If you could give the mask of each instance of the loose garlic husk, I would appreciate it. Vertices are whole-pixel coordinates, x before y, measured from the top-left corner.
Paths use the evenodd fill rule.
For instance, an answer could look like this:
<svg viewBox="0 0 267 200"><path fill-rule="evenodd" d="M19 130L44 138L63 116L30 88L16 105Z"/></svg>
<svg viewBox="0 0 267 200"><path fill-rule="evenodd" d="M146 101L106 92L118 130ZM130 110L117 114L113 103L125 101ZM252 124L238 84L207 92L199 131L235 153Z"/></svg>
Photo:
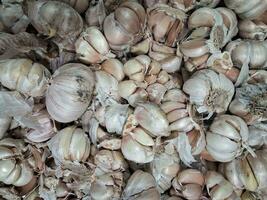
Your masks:
<svg viewBox="0 0 267 200"><path fill-rule="evenodd" d="M55 43L59 45L60 48L73 49L73 43L76 38L82 32L83 22L82 18L77 11L76 11L69 5L59 1L34 1L32 2L27 2L27 9L28 15L31 21L31 23L38 32L52 38ZM57 11L61 10L61 12Z"/></svg>
<svg viewBox="0 0 267 200"><path fill-rule="evenodd" d="M206 148L209 153L216 161L223 162L228 162L241 155L244 148L250 149L247 143L249 134L247 125L240 117L232 115L228 115L224 114L225 115L220 115L214 119L213 123L210 125L209 132L207 132L206 137L207 144Z"/></svg>
<svg viewBox="0 0 267 200"><path fill-rule="evenodd" d="M94 182L91 184L90 191L90 196L92 199L93 200L111 200L109 199L119 200L121 195L123 176L124 175L120 172L114 172L110 173L107 173L96 177ZM105 191L104 193L102 192Z"/></svg>
<svg viewBox="0 0 267 200"><path fill-rule="evenodd" d="M219 173L215 171L208 171L205 178L206 186L209 194L212 200L218 200L227 199L232 196L230 195L235 195L233 185L228 181Z"/></svg>
<svg viewBox="0 0 267 200"><path fill-rule="evenodd" d="M128 167L128 165L120 151L99 150L101 151L97 152L94 158L94 163L97 167L98 168L102 170L106 173L106 172L119 171L125 171Z"/></svg>
<svg viewBox="0 0 267 200"><path fill-rule="evenodd" d="M143 199L150 200L160 200L160 195L156 188L156 182L152 175L146 172L140 171L142 170L138 170L134 172L129 179L123 193L122 199L141 200L145 200Z"/></svg>
<svg viewBox="0 0 267 200"><path fill-rule="evenodd" d="M2 139L6 132L8 130L12 120L12 118L7 116L5 117L0 116L0 139Z"/></svg>
<svg viewBox="0 0 267 200"><path fill-rule="evenodd" d="M103 0L98 0L98 2L92 2L93 5L90 5L85 14L85 20L89 26L97 26L101 28L102 28L103 22L106 16L106 14L104 2Z"/></svg>
<svg viewBox="0 0 267 200"><path fill-rule="evenodd" d="M201 113L207 113L211 114L215 112L218 113L222 113L226 111L229 105L234 94L234 87L233 83L222 74L218 74L212 70L204 69L196 72L184 83L183 87L183 91L189 95L189 100L191 104L195 105L198 112Z"/></svg>
<svg viewBox="0 0 267 200"><path fill-rule="evenodd" d="M86 66L81 64L74 63L70 63L60 67L53 75L50 85L47 90L46 97L46 105L48 112L54 120L61 122L70 122L75 120L79 118L85 111L89 105L91 100L94 86L94 80L95 80L93 72Z"/></svg>
<svg viewBox="0 0 267 200"><path fill-rule="evenodd" d="M73 162L85 162L89 156L90 152L90 141L83 130L74 126L70 126L61 130L52 138L47 143L50 150L57 164L63 164L68 161Z"/></svg>
<svg viewBox="0 0 267 200"><path fill-rule="evenodd" d="M26 161L19 162L15 159L18 154L19 148L23 148L24 144L21 140L16 140L11 138L7 138L0 141L0 181L4 183L9 185L10 184L19 187L23 186L29 183L33 178L33 172Z"/></svg>
<svg viewBox="0 0 267 200"><path fill-rule="evenodd" d="M202 191L204 184L204 178L203 174L199 171L195 169L186 169L178 173L177 177L173 179L172 184L174 190L172 192L176 195L180 196L189 200L193 200L198 199L202 196Z"/></svg>
<svg viewBox="0 0 267 200"><path fill-rule="evenodd" d="M186 19L186 15L183 11L179 9L173 8L165 4L157 4L152 7L147 9L148 17L148 27L154 38L157 42L163 43L167 46L171 47L176 46L176 43L179 37L181 37L183 31L184 25L184 23Z"/></svg>
<svg viewBox="0 0 267 200"><path fill-rule="evenodd" d="M133 1L129 1L123 3L112 13L105 18L103 26L104 33L109 44L112 49L121 51L129 48L129 46L134 44L140 40L143 37L146 20L146 14L144 8L138 3Z"/></svg>
<svg viewBox="0 0 267 200"><path fill-rule="evenodd" d="M134 115L138 124L146 130L153 136L157 137L160 136L168 136L170 135L169 128L169 123L165 114L161 108L155 104L151 103L141 103L135 108L134 113Z"/></svg>
<svg viewBox="0 0 267 200"><path fill-rule="evenodd" d="M123 134L122 139L121 150L124 157L128 160L133 161L136 163L147 163L151 162L154 158L154 153L155 155L154 148L153 150L155 144L152 138L147 132L147 131L137 126L138 124L136 120L134 115L133 114L128 116L128 118L124 126Z"/></svg>
<svg viewBox="0 0 267 200"><path fill-rule="evenodd" d="M42 65L38 63L35 63L28 59L21 59L9 59L0 61L0 81L2 85L12 90L16 90L26 95L34 97L40 97L44 96L50 76L50 72Z"/></svg>
<svg viewBox="0 0 267 200"><path fill-rule="evenodd" d="M221 165L221 170L225 175L228 180L233 184L233 186L239 189L244 189L244 188L250 191L264 191L264 190L267 186L267 164L266 149L262 149L264 150L258 150L255 152L256 156L257 157L253 157L253 156L249 154L244 158L239 158L232 161L228 163L222 164Z"/></svg>
<svg viewBox="0 0 267 200"><path fill-rule="evenodd" d="M252 20L247 19L239 21L238 28L239 26L239 34L242 38L249 39L262 40L262 41L266 39L267 35L267 24L264 23L260 21L254 20Z"/></svg>
<svg viewBox="0 0 267 200"><path fill-rule="evenodd" d="M247 123L251 124L255 122L267 121L267 113L266 109L267 105L267 85L265 84L245 84L241 87L236 89L236 94L234 99L231 103L229 107L230 112L244 119Z"/></svg>
<svg viewBox="0 0 267 200"><path fill-rule="evenodd" d="M267 10L267 2L264 0L256 0L248 2L249 1L243 0L224 0L224 2L228 8L232 9L233 10L237 13L240 18L247 19L254 19L261 15L262 14Z"/></svg>
<svg viewBox="0 0 267 200"><path fill-rule="evenodd" d="M164 146L162 152L160 152L156 153L154 159L150 164L150 169L154 178L155 178L157 184L158 192L163 193L171 187L171 183L172 179L176 176L180 168L179 160L180 162L180 160L176 151L175 150L174 146L171 144L166 144L168 145Z"/></svg>
<svg viewBox="0 0 267 200"><path fill-rule="evenodd" d="M25 31L27 27L30 22L29 18L24 13L22 7L22 5L13 3L4 3L0 5L0 24L2 24L3 28L3 30L10 32L17 33Z"/></svg>
<svg viewBox="0 0 267 200"><path fill-rule="evenodd" d="M75 46L76 52L78 55L78 59L82 62L86 64L96 63L100 63L109 58L112 58L116 56L110 52L110 49L108 43L106 39L99 29L96 27L89 27L83 32L81 34L77 40L76 39Z"/></svg>
<svg viewBox="0 0 267 200"><path fill-rule="evenodd" d="M61 1L68 4L75 9L78 13L82 13L85 12L89 5L89 1L87 0L59 0Z"/></svg>

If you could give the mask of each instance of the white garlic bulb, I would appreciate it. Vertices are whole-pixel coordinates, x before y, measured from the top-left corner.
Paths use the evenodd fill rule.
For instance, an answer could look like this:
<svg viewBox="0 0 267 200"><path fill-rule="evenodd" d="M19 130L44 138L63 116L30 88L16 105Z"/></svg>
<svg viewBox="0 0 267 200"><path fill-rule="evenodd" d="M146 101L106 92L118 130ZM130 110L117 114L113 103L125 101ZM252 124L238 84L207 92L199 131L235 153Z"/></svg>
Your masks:
<svg viewBox="0 0 267 200"><path fill-rule="evenodd" d="M172 179L176 176L180 168L179 160L180 162L180 160L176 151L173 145L171 144L167 144L164 148L163 152L156 153L154 159L150 164L150 169L154 178L155 178L157 185L157 187L160 193L163 193L171 187L171 183Z"/></svg>
<svg viewBox="0 0 267 200"><path fill-rule="evenodd" d="M135 108L134 113L136 120L143 128L147 130L154 136L166 136L170 135L169 128L169 123L165 114L161 109L160 107L155 104L151 103L141 103Z"/></svg>
<svg viewBox="0 0 267 200"><path fill-rule="evenodd" d="M139 170L138 170L134 172L129 179L125 188L123 192L123 196L122 199L141 200L160 200L160 195L156 188L156 184L155 180L152 175L146 172Z"/></svg>
<svg viewBox="0 0 267 200"><path fill-rule="evenodd" d="M21 145L21 141L9 138L7 138L0 141L0 181L4 183L9 185L10 184L18 187L23 186L29 183L33 178L33 171L26 162L25 160L21 162L19 162L14 158L18 155L16 155L16 145L20 146Z"/></svg>
<svg viewBox="0 0 267 200"><path fill-rule="evenodd" d="M233 83L222 74L218 74L214 71L207 69L195 72L184 84L183 87L183 91L189 95L189 102L196 106L197 111L200 113L207 113L211 114L215 112L218 113L222 113L226 111L229 105L234 94L234 87Z"/></svg>
<svg viewBox="0 0 267 200"><path fill-rule="evenodd" d="M78 55L78 57L81 61L82 62L86 64L95 63L100 63L106 59L115 57L115 55L111 53L109 47L108 42L107 42L105 37L97 27L90 27L85 30L85 31L81 33L78 39L76 40L75 45L76 52Z"/></svg>
<svg viewBox="0 0 267 200"><path fill-rule="evenodd" d="M189 200L191 200L200 199L200 198L202 194L202 189L204 185L204 178L203 174L199 171L195 169L186 169L178 173L177 177L173 179L172 184L172 185L174 189L174 194L185 198Z"/></svg>
<svg viewBox="0 0 267 200"><path fill-rule="evenodd" d="M207 147L206 145L207 150L212 157L216 160L220 162L228 162L241 155L244 148L249 148L247 143L249 134L247 125L240 117L232 115L228 115L224 114L225 115L220 115L216 117L210 126L209 130L206 135Z"/></svg>
<svg viewBox="0 0 267 200"><path fill-rule="evenodd" d="M262 40L262 41L266 39L267 35L267 24L261 21L255 20L244 19L244 20L239 21L238 28L239 26L239 35L243 38L247 39Z"/></svg>
<svg viewBox="0 0 267 200"><path fill-rule="evenodd" d="M92 96L94 85L94 81L95 79L92 71L86 66L81 64L74 63L70 63L60 67L53 75L50 85L47 90L46 97L46 104L47 110L51 117L57 121L62 122L70 122L75 120L79 118L85 111L89 105Z"/></svg>
<svg viewBox="0 0 267 200"><path fill-rule="evenodd" d="M262 149L264 150L258 150L255 152L256 156L256 158L249 154L245 158L241 159L236 159L228 163L221 164L221 170L229 181L233 184L233 186L239 189L243 189L244 188L250 191L255 191L264 190L267 186L267 160L266 153L267 153L266 149Z"/></svg>
<svg viewBox="0 0 267 200"><path fill-rule="evenodd" d="M219 173L215 171L208 171L205 178L206 182L206 186L209 194L212 200L216 200L227 199L234 193L234 189L232 184L228 181Z"/></svg>
<svg viewBox="0 0 267 200"><path fill-rule="evenodd" d="M56 162L59 164L63 163L67 161L79 162L83 162L86 161L89 156L90 152L90 141L83 130L74 126L70 126L61 130L52 138L48 142L48 146Z"/></svg>
<svg viewBox="0 0 267 200"><path fill-rule="evenodd" d="M34 62L29 59L25 59L13 59L1 60L0 65L0 81L2 85L12 90L16 90L26 95L35 97L39 97L44 96L50 76L50 72L42 65Z"/></svg>

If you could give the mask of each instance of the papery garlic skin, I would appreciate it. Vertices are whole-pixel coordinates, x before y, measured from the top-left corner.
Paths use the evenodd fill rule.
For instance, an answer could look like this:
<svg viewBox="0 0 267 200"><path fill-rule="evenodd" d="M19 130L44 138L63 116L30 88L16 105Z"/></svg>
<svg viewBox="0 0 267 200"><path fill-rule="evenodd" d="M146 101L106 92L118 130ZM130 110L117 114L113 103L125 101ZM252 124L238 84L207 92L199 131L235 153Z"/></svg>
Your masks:
<svg viewBox="0 0 267 200"><path fill-rule="evenodd" d="M229 107L230 112L244 119L247 123L251 124L255 122L267 121L267 113L266 109L267 105L267 88L266 84L245 84L241 87L236 89L236 94L234 99L231 103Z"/></svg>
<svg viewBox="0 0 267 200"><path fill-rule="evenodd" d="M189 100L191 104L196 105L196 108L199 113L207 113L211 114L215 112L218 113L222 113L226 111L229 105L234 94L234 86L232 82L222 74L218 74L212 70L204 69L196 72L184 83L183 87L183 91L189 95Z"/></svg>
<svg viewBox="0 0 267 200"><path fill-rule="evenodd" d="M169 128L169 123L165 114L161 109L160 107L155 104L149 103L141 103L135 108L134 113L136 120L143 128L147 130L154 136L166 136L170 135Z"/></svg>
<svg viewBox="0 0 267 200"><path fill-rule="evenodd" d="M82 129L78 128L74 126L70 126L60 130L52 139L47 142L50 150L57 164L64 164L64 162L85 162L89 156L90 152L90 140Z"/></svg>
<svg viewBox="0 0 267 200"><path fill-rule="evenodd" d="M8 88L12 90L16 90L26 95L34 97L41 97L45 94L50 76L50 72L42 65L38 63L35 63L29 59L9 59L0 61L0 80L1 84Z"/></svg>
<svg viewBox="0 0 267 200"><path fill-rule="evenodd" d="M32 180L33 176L33 172L32 170L26 162L26 161L21 162L17 162L15 158L17 156L16 154L19 149L16 149L16 144L18 148L21 144L23 144L20 140L10 139L12 138L7 138L0 141L0 181L4 183L9 185L13 185L19 187L23 186L27 184Z"/></svg>
<svg viewBox="0 0 267 200"><path fill-rule="evenodd" d="M9 128L10 124L12 120L12 118L7 116L8 117L2 117L1 115L0 120L0 139L2 139L4 135Z"/></svg>
<svg viewBox="0 0 267 200"><path fill-rule="evenodd" d="M78 13L82 13L85 12L89 5L89 1L87 0L59 0L61 1L68 4L75 9Z"/></svg>
<svg viewBox="0 0 267 200"><path fill-rule="evenodd" d="M129 46L134 44L140 40L143 36L145 26L146 18L146 14L144 8L138 3L133 1L129 1L123 3L112 13L105 18L103 26L104 33L109 44L112 49L120 51L129 48Z"/></svg>
<svg viewBox="0 0 267 200"><path fill-rule="evenodd" d="M180 162L180 160L177 153L174 148L173 144L168 144L164 147L164 151L159 153L156 153L155 156L154 160L150 163L150 169L154 178L155 178L157 185L157 187L160 193L163 193L171 187L171 183L172 179L176 176L180 168L179 160Z"/></svg>
<svg viewBox="0 0 267 200"><path fill-rule="evenodd" d="M163 43L166 45L171 47L176 46L176 43L179 37L183 31L184 25L184 23L186 19L186 15L182 10L173 8L165 4L157 4L152 7L147 9L148 17L148 27L153 36L155 40L155 41Z"/></svg>
<svg viewBox="0 0 267 200"><path fill-rule="evenodd" d="M209 131L206 135L207 147L206 145L207 150L212 157L217 161L222 162L228 162L232 160L241 154L244 148L249 148L247 143L249 134L247 124L240 117L232 115L228 115L224 114L225 115L220 115L214 119L213 123L210 126Z"/></svg>
<svg viewBox="0 0 267 200"><path fill-rule="evenodd" d="M0 24L2 24L3 28L3 30L10 32L17 33L25 31L27 27L30 22L29 18L24 13L22 7L22 5L14 3L4 3L0 5Z"/></svg>
<svg viewBox="0 0 267 200"><path fill-rule="evenodd" d="M129 179L123 193L122 199L127 200L125 199L140 200L158 200L160 199L160 195L158 191L156 189L156 184L155 180L152 175L146 172L139 170L138 170L134 172Z"/></svg>
<svg viewBox="0 0 267 200"><path fill-rule="evenodd" d="M74 10L71 6L62 2L56 1L37 1L35 2L26 2L28 3L27 7L28 15L31 21L31 23L38 32L47 36L50 38L54 37L53 40L60 46L69 49L73 49L72 44L76 38L82 31L83 21L81 17L78 12ZM61 10L61 12L57 11Z"/></svg>
<svg viewBox="0 0 267 200"><path fill-rule="evenodd" d="M262 0L257 0L250 2L248 2L244 0L224 0L224 2L228 8L232 9L238 14L240 18L247 19L252 19L256 18L262 14L267 10L267 3L265 0L261 1Z"/></svg>
<svg viewBox="0 0 267 200"><path fill-rule="evenodd" d="M219 173L215 171L208 171L205 178L206 185L209 195L210 195L212 200L216 200L225 199L229 198L234 192L234 190L233 185L229 182Z"/></svg>
<svg viewBox="0 0 267 200"><path fill-rule="evenodd" d="M225 175L228 180L237 188L242 189L244 188L250 191L254 191L254 192L262 190L263 191L266 189L267 185L267 174L266 149L262 149L264 150L259 150L255 151L256 157L251 156L253 155L247 155L245 158L241 159L236 159L228 163L222 164L222 171Z"/></svg>
<svg viewBox="0 0 267 200"><path fill-rule="evenodd" d="M203 174L199 171L195 169L186 169L178 173L177 177L172 181L172 185L174 189L174 194L185 198L190 200L199 199L201 199L200 198L202 194L202 189L204 185L204 178Z"/></svg>
<svg viewBox="0 0 267 200"><path fill-rule="evenodd" d="M86 64L96 63L100 63L106 59L115 57L115 55L111 53L109 47L108 43L106 39L99 29L96 27L89 27L83 32L81 34L77 40L76 39L75 46L76 52L79 56L78 57L81 61L82 62Z"/></svg>
<svg viewBox="0 0 267 200"><path fill-rule="evenodd" d="M46 104L47 110L51 117L57 121L66 123L73 121L79 118L85 111L89 105L91 100L93 91L95 78L93 72L86 66L81 64L75 63L70 63L60 67L53 75L52 79L46 93Z"/></svg>

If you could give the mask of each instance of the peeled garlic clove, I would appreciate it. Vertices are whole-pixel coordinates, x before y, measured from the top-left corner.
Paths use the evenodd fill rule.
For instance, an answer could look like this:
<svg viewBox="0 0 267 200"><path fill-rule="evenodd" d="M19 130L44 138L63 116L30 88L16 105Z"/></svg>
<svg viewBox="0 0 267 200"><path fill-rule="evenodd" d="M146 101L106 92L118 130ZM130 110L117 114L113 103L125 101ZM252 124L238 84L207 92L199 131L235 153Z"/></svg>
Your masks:
<svg viewBox="0 0 267 200"><path fill-rule="evenodd" d="M125 75L123 69L123 65L120 60L111 58L112 59L108 59L104 61L101 65L102 70L103 70L115 77L118 81L122 81L124 79Z"/></svg>
<svg viewBox="0 0 267 200"><path fill-rule="evenodd" d="M139 104L135 109L134 114L138 123L144 128L149 131L149 132L155 136L167 136L170 134L168 130L168 127L169 123L164 113L159 107L154 104L150 103L142 103L144 104Z"/></svg>
<svg viewBox="0 0 267 200"><path fill-rule="evenodd" d="M101 32L97 27L90 27L85 30L85 31L81 33L80 37L76 40L75 45L76 52L79 56L79 59L86 64L95 63L100 63L106 59L115 57L115 55L110 52L109 46L104 36Z"/></svg>
<svg viewBox="0 0 267 200"><path fill-rule="evenodd" d="M36 97L40 97L44 96L50 76L50 72L42 65L34 62L28 59L9 59L5 60L2 60L0 64L0 82L6 87L12 90L16 90L26 95Z"/></svg>
<svg viewBox="0 0 267 200"><path fill-rule="evenodd" d="M95 78L92 72L89 68L84 65L75 63L70 63L60 67L53 75L50 86L48 87L46 95L46 105L48 113L50 114L52 118L60 122L70 122L75 120L79 118L85 111L89 105L91 99L94 86L94 82Z"/></svg>
<svg viewBox="0 0 267 200"><path fill-rule="evenodd" d="M48 146L51 151L53 156L58 164L63 163L67 161L83 162L88 158L90 151L90 141L88 137L87 137L82 129L74 127L75 126L71 126L61 130L49 141L48 142Z"/></svg>

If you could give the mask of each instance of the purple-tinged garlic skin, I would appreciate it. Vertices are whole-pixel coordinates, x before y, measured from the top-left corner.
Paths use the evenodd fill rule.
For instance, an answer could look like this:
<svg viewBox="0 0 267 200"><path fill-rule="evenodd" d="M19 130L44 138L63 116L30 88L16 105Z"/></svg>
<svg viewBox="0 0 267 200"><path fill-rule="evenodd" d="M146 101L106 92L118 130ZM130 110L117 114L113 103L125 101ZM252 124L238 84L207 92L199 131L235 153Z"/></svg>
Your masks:
<svg viewBox="0 0 267 200"><path fill-rule="evenodd" d="M86 66L82 64L78 63L69 63L60 67L53 75L46 93L46 104L47 110L51 117L57 121L65 123L73 121L78 119L85 112L91 101L93 91L95 83L94 73Z"/></svg>

